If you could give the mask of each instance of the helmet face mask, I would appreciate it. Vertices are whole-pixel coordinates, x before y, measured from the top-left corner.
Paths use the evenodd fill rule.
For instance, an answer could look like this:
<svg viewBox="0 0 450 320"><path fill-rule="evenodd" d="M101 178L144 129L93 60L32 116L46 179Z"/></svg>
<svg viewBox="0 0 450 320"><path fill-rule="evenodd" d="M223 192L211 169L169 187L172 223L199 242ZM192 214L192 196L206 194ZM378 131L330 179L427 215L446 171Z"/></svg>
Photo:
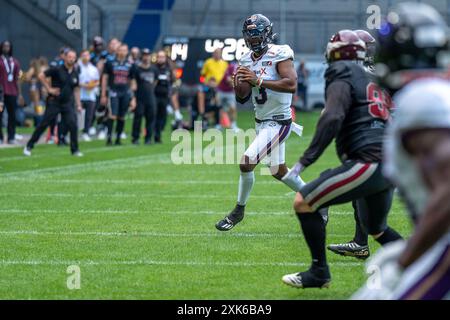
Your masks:
<svg viewBox="0 0 450 320"><path fill-rule="evenodd" d="M249 17L245 20L243 28L243 36L245 40L247 47L252 51L259 54L265 51L268 46L273 40L273 32L272 30L273 26L269 19L264 16L260 14L256 14Z"/></svg>
<svg viewBox="0 0 450 320"><path fill-rule="evenodd" d="M374 65L375 56L376 52L376 40L370 33L365 30L356 30L354 31L358 36L366 45L366 55L365 64L370 67L373 67Z"/></svg>

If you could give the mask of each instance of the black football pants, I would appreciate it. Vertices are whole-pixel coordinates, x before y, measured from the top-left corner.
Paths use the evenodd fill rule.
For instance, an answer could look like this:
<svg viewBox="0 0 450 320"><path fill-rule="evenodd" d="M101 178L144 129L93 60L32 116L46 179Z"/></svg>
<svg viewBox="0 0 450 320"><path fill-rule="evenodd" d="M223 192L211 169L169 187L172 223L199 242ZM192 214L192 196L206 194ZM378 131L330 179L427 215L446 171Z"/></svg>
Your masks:
<svg viewBox="0 0 450 320"><path fill-rule="evenodd" d="M27 145L28 149L33 149L35 144L36 144L41 136L52 122L60 113L70 135L70 139L71 141L70 145L72 153L79 151L78 142L78 137L77 116L75 110L73 101L65 104L60 104L54 101L48 101L43 120L35 130L30 140Z"/></svg>

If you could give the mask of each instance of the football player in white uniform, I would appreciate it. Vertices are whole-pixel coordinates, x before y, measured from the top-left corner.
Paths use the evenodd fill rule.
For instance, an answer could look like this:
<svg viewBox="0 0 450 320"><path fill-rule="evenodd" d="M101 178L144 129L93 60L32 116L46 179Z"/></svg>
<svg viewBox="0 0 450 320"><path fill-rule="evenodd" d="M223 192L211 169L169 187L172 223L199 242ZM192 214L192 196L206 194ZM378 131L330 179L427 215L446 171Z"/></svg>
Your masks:
<svg viewBox="0 0 450 320"><path fill-rule="evenodd" d="M390 128L385 146L385 174L398 186L408 207L408 211L415 226L413 234L408 241L400 241L382 248L368 263L368 271L372 274L367 284L354 295L354 299L434 300L450 298L450 124L450 32L443 18L429 5L414 3L403 3L390 12L386 23L379 32L380 48L377 57L376 70L384 86L397 94L393 97L396 106L394 119Z"/></svg>
<svg viewBox="0 0 450 320"><path fill-rule="evenodd" d="M251 99L255 107L257 136L244 155L240 165L241 172L239 186L237 205L229 215L215 225L219 231L228 231L244 219L244 211L255 181L254 169L261 162L269 167L273 176L280 181L288 171L285 162L285 142L293 131L300 135L302 128L292 122L291 106L297 83L297 74L293 63L294 57L293 50L287 45L278 45L272 44L273 38L272 24L268 18L260 14L255 14L245 20L243 28L243 35L250 50L241 59L236 74L237 81L250 83L252 89L246 98L235 96L241 104ZM298 192L304 183L298 176L282 182L294 191Z"/></svg>

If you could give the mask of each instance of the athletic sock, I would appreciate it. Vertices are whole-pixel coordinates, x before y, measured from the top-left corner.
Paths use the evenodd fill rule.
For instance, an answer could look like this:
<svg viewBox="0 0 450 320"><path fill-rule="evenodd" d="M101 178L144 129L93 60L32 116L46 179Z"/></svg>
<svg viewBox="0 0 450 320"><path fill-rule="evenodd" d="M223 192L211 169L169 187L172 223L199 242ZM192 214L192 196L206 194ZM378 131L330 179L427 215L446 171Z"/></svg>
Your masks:
<svg viewBox="0 0 450 320"><path fill-rule="evenodd" d="M115 120L109 119L108 119L106 123L107 131L107 135L109 140L111 139L113 131L114 121Z"/></svg>
<svg viewBox="0 0 450 320"><path fill-rule="evenodd" d="M327 266L325 244L326 239L326 235L325 224L321 215L319 212L314 212L312 213L297 213L297 216L300 222L304 237L310 250L313 262L313 267L319 267L319 268Z"/></svg>
<svg viewBox="0 0 450 320"><path fill-rule="evenodd" d="M125 121L121 119L118 119L117 122L117 140L120 140L120 137L123 132L125 124Z"/></svg>
<svg viewBox="0 0 450 320"><path fill-rule="evenodd" d="M353 241L359 245L364 246L368 245L368 234L366 230L362 227L360 219L358 214L356 205L353 206L354 210L354 218L356 223L355 230L355 235Z"/></svg>
<svg viewBox="0 0 450 320"><path fill-rule="evenodd" d="M403 239L401 235L396 231L393 229L389 227L388 227L381 236L375 240L383 246L387 244L388 243L393 242L398 240Z"/></svg>
<svg viewBox="0 0 450 320"><path fill-rule="evenodd" d="M241 206L245 206L246 205L254 184L255 180L255 175L253 171L251 172L241 172L239 183L238 199L237 204Z"/></svg>
<svg viewBox="0 0 450 320"><path fill-rule="evenodd" d="M291 176L287 179L281 181L286 185L292 190L296 192L300 191L300 190L306 183L298 176Z"/></svg>
<svg viewBox="0 0 450 320"><path fill-rule="evenodd" d="M359 222L357 222L355 227L356 227L355 231L355 235L353 241L357 244L361 246L367 246L368 244L368 235L363 229Z"/></svg>

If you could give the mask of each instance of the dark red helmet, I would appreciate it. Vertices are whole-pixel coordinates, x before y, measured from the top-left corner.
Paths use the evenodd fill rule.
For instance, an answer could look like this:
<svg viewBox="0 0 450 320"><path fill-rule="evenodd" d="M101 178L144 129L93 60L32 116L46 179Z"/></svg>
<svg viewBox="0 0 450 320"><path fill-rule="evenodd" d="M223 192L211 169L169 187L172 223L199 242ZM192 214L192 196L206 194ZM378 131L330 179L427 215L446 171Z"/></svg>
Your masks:
<svg viewBox="0 0 450 320"><path fill-rule="evenodd" d="M368 32L364 30L357 30L353 31L358 35L358 37L362 40L367 44L375 44L376 42L375 38Z"/></svg>
<svg viewBox="0 0 450 320"><path fill-rule="evenodd" d="M332 62L342 60L358 60L365 61L367 48L365 43L354 31L350 30L341 30L332 36L327 46L326 53L326 58L328 62Z"/></svg>

